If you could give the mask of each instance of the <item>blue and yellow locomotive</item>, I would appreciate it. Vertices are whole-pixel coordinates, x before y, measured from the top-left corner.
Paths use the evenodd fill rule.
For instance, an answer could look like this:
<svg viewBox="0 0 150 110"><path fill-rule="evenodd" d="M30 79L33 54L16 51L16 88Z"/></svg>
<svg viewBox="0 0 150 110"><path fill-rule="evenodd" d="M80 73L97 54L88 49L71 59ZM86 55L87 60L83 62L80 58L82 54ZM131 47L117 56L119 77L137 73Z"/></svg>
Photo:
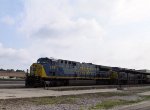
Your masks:
<svg viewBox="0 0 150 110"><path fill-rule="evenodd" d="M65 60L59 59L58 60L51 58L39 58L37 61L37 63L33 63L30 68L30 74L27 74L26 81L26 86L35 86L33 87L39 86L43 86L45 80L46 81L50 81L51 86L62 85L67 85L77 83L82 85L82 83L87 84L94 84L98 83L107 84L113 81L114 82L117 78L117 73L113 71L112 71L111 67L107 67L98 65L95 65L91 63L83 63L72 61Z"/></svg>

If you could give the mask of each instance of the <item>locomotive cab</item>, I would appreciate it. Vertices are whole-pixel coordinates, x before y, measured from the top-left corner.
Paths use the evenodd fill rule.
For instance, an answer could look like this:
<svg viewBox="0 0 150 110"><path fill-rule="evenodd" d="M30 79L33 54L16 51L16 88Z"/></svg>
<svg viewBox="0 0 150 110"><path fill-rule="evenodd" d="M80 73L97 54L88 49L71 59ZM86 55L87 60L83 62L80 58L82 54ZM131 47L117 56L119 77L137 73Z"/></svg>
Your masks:
<svg viewBox="0 0 150 110"><path fill-rule="evenodd" d="M47 77L44 66L48 64L51 64L52 61L50 59L46 58L39 58L37 61L37 63L33 63L30 67L30 72L27 76L26 79L25 83L26 81L26 87L37 87L43 85L43 78L46 77Z"/></svg>
<svg viewBox="0 0 150 110"><path fill-rule="evenodd" d="M30 75L32 76L41 77L45 77L46 75L45 73L44 75L44 70L42 65L37 63L33 63L30 67Z"/></svg>

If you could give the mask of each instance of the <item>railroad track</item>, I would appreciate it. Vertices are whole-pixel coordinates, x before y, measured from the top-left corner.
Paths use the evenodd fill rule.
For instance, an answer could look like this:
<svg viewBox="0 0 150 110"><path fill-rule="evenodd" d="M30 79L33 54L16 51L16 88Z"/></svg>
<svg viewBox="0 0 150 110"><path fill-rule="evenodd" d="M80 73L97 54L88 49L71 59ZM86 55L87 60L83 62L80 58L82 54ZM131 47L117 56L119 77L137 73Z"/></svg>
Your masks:
<svg viewBox="0 0 150 110"><path fill-rule="evenodd" d="M103 89L114 88L118 88L121 86L117 85L93 85L89 86L69 86L55 87L48 87L49 90L63 91L68 90L66 91L71 90L81 90L96 89ZM121 87L122 89L127 88L133 87L131 88L135 87L137 88L138 87L147 87L145 86L149 87L150 85L150 84L144 84L140 85L122 85Z"/></svg>
<svg viewBox="0 0 150 110"><path fill-rule="evenodd" d="M25 87L25 81L23 80L0 80L0 88L21 88Z"/></svg>
<svg viewBox="0 0 150 110"><path fill-rule="evenodd" d="M68 86L54 87L48 87L48 89L53 90L63 91L64 90L78 90L93 89L97 89L112 88L116 88L120 87L120 85L91 85L89 86ZM25 86L25 80L0 80L0 88L24 88ZM121 89L122 88L133 87L137 87L150 86L150 84L140 84L142 85L136 84L138 85L121 85Z"/></svg>

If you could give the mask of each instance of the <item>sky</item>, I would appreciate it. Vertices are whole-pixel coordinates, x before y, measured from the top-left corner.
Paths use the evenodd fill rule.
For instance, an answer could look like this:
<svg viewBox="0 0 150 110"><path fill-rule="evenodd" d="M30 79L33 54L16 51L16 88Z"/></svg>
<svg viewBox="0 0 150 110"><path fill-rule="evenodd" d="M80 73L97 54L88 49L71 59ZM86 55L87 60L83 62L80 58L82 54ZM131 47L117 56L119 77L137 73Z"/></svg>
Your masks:
<svg viewBox="0 0 150 110"><path fill-rule="evenodd" d="M117 67L129 68L138 69L150 69L150 2L149 0L0 0L0 68L9 69L29 69L30 65L35 62L38 58L43 57L52 57L58 59L63 59L96 64Z"/></svg>

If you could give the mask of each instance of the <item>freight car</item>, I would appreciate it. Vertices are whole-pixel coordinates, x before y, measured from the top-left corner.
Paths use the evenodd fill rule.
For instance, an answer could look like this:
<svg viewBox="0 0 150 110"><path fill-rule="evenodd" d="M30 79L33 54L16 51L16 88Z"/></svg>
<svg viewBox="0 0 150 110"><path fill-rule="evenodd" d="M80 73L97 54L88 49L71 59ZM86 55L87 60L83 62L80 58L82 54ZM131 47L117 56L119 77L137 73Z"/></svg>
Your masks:
<svg viewBox="0 0 150 110"><path fill-rule="evenodd" d="M44 58L39 58L36 63L33 63L30 68L30 72L26 77L26 82L25 80L26 87L33 87L44 86L44 82L49 81L51 87L52 86L71 85L80 85L103 84L117 84L119 83L124 84L133 83L134 80L134 83L145 83L146 81L146 75L147 74L143 75L144 73L133 70L127 69L118 68L92 64L93 63L82 63L74 61L65 60L59 59L58 60L51 58L46 58L48 57Z"/></svg>
<svg viewBox="0 0 150 110"><path fill-rule="evenodd" d="M145 84L149 83L149 77L150 73L145 72L140 70L130 69L123 68L113 67L113 70L117 72L118 74L118 80L117 78L118 82L116 83L121 84Z"/></svg>

